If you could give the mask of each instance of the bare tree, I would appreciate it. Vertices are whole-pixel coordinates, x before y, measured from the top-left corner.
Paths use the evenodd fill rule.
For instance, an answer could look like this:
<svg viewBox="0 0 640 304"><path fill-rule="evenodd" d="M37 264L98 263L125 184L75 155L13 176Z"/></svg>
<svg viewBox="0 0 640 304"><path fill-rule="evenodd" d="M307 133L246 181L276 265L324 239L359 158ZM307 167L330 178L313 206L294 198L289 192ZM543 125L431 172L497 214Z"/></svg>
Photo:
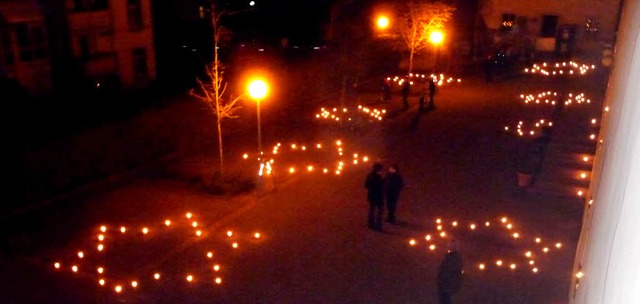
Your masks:
<svg viewBox="0 0 640 304"><path fill-rule="evenodd" d="M430 33L436 30L444 29L447 21L452 17L455 7L445 3L437 2L426 3L424 2L410 2L406 5L405 14L403 20L404 24L402 27L400 35L402 39L402 43L399 47L409 52L409 64L408 73L412 72L414 55L423 49L429 46L429 37Z"/></svg>
<svg viewBox="0 0 640 304"><path fill-rule="evenodd" d="M207 80L197 79L199 90L191 89L190 94L207 105L216 119L218 140L219 170L221 177L224 173L224 158L223 149L222 120L226 118L238 118L234 113L239 107L237 103L243 95L235 96L231 95L225 96L228 84L224 79L224 72L223 65L219 58L218 46L225 32L223 27L220 24L220 17L225 13L216 13L213 3L211 6L211 21L213 32L213 62L206 66Z"/></svg>

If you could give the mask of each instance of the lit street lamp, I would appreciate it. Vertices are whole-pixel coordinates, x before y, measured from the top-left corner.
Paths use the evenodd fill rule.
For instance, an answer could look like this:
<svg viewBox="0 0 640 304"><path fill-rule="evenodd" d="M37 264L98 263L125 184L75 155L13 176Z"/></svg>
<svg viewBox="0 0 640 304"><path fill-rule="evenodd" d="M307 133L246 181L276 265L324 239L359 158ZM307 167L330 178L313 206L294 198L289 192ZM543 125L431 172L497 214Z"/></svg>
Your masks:
<svg viewBox="0 0 640 304"><path fill-rule="evenodd" d="M444 34L440 31L434 31L429 34L429 40L434 46L434 62L433 69L435 73L435 69L437 61L437 49L438 45L442 44L444 40Z"/></svg>
<svg viewBox="0 0 640 304"><path fill-rule="evenodd" d="M248 90L250 96L256 100L257 108L257 119L258 141L258 152L260 156L262 153L261 128L260 111L260 103L261 99L265 97L267 93L268 87L266 83L262 80L254 80L249 83Z"/></svg>
<svg viewBox="0 0 640 304"><path fill-rule="evenodd" d="M379 29L384 30L388 28L389 26L389 21L388 17L384 16L379 16L376 22L376 24Z"/></svg>

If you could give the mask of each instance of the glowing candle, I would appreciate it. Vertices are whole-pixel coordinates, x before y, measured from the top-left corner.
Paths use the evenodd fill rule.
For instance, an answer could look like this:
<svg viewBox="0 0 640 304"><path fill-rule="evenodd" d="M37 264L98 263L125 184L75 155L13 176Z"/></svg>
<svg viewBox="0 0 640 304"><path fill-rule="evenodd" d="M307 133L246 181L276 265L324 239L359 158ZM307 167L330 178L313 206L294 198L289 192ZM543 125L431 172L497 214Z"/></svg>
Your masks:
<svg viewBox="0 0 640 304"><path fill-rule="evenodd" d="M125 233L126 231L126 227L123 226L121 227L120 228L121 233Z"/></svg>
<svg viewBox="0 0 640 304"><path fill-rule="evenodd" d="M580 279L581 278L585 275L584 274L582 271L580 271L576 273L576 278Z"/></svg>
<svg viewBox="0 0 640 304"><path fill-rule="evenodd" d="M476 226L475 224L471 224L470 227L471 230L475 230Z"/></svg>
<svg viewBox="0 0 640 304"><path fill-rule="evenodd" d="M122 290L122 286L118 285L114 288L114 289L116 293L120 293Z"/></svg>
<svg viewBox="0 0 640 304"><path fill-rule="evenodd" d="M485 226L489 227L490 226L490 222L486 221L488 222L485 222Z"/></svg>
<svg viewBox="0 0 640 304"><path fill-rule="evenodd" d="M222 279L219 277L218 276L215 280L216 285L217 284L221 284L222 283Z"/></svg>
<svg viewBox="0 0 640 304"><path fill-rule="evenodd" d="M437 218L439 219L436 219L436 223L440 224L441 223L441 219Z"/></svg>
<svg viewBox="0 0 640 304"><path fill-rule="evenodd" d="M512 270L516 268L516 264L511 264L510 267Z"/></svg>
<svg viewBox="0 0 640 304"><path fill-rule="evenodd" d="M105 237L103 236L105 235L100 234L99 236L98 234L98 239L99 241L103 241Z"/></svg>
<svg viewBox="0 0 640 304"><path fill-rule="evenodd" d="M195 220L194 222L193 220L192 225L194 228L198 226L198 224Z"/></svg>
<svg viewBox="0 0 640 304"><path fill-rule="evenodd" d="M78 257L80 258L84 258L84 253L81 251L80 250L77 254Z"/></svg>
<svg viewBox="0 0 640 304"><path fill-rule="evenodd" d="M102 274L104 272L104 268L103 267L99 267L96 269L99 274Z"/></svg>
<svg viewBox="0 0 640 304"><path fill-rule="evenodd" d="M458 223L456 222L458 221L453 221L452 224L452 226L456 227Z"/></svg>
<svg viewBox="0 0 640 304"><path fill-rule="evenodd" d="M160 275L159 273L154 273L154 276L153 276L155 280L159 280L161 276Z"/></svg>
<svg viewBox="0 0 640 304"><path fill-rule="evenodd" d="M213 270L217 272L218 271L220 270L220 266L217 264L213 266Z"/></svg>
<svg viewBox="0 0 640 304"><path fill-rule="evenodd" d="M167 219L167 221L166 219L164 223L166 226L170 226L171 225L171 221Z"/></svg>
<svg viewBox="0 0 640 304"><path fill-rule="evenodd" d="M497 260L496 263L497 266L502 266L503 263L502 260Z"/></svg>
<svg viewBox="0 0 640 304"><path fill-rule="evenodd" d="M517 233L513 233L512 237L513 235L513 238L517 239L519 236L520 235L516 232Z"/></svg>
<svg viewBox="0 0 640 304"><path fill-rule="evenodd" d="M480 270L484 270L485 268L485 264L481 263L478 265L478 267Z"/></svg>
<svg viewBox="0 0 640 304"><path fill-rule="evenodd" d="M525 254L526 257L531 257L532 253L531 251L527 251Z"/></svg>
<svg viewBox="0 0 640 304"><path fill-rule="evenodd" d="M561 243L557 243L556 242L555 247L559 249L560 247L561 249L562 244Z"/></svg>
<svg viewBox="0 0 640 304"><path fill-rule="evenodd" d="M78 270L78 266L74 265L71 267L71 268L73 272L77 272Z"/></svg>
<svg viewBox="0 0 640 304"><path fill-rule="evenodd" d="M507 222L507 218L505 217L504 216L501 220L502 223L506 223Z"/></svg>
<svg viewBox="0 0 640 304"><path fill-rule="evenodd" d="M432 251L436 249L436 246L433 244L432 243L429 247L430 250Z"/></svg>
<svg viewBox="0 0 640 304"><path fill-rule="evenodd" d="M97 247L98 252L99 251L102 251L104 248L103 244L99 244Z"/></svg>
<svg viewBox="0 0 640 304"><path fill-rule="evenodd" d="M100 279L99 282L100 285L103 286L104 286L106 282L105 281L104 279Z"/></svg>
<svg viewBox="0 0 640 304"><path fill-rule="evenodd" d="M446 234L444 231L440 233L441 238L442 237L445 237L446 235Z"/></svg>
<svg viewBox="0 0 640 304"><path fill-rule="evenodd" d="M227 236L230 237L234 234L233 233L230 229L228 232L227 230Z"/></svg>
<svg viewBox="0 0 640 304"><path fill-rule="evenodd" d="M58 269L62 266L61 265L59 262L55 262L54 265L55 268Z"/></svg>
<svg viewBox="0 0 640 304"><path fill-rule="evenodd" d="M197 230L196 233L197 236L201 236L202 235L202 231L201 230Z"/></svg>
<svg viewBox="0 0 640 304"><path fill-rule="evenodd" d="M143 235L144 234L147 234L149 231L150 230L146 227L145 226L142 230Z"/></svg>
<svg viewBox="0 0 640 304"><path fill-rule="evenodd" d="M539 238L536 238L535 241L536 243L540 243L541 242L541 238L537 237Z"/></svg>
<svg viewBox="0 0 640 304"><path fill-rule="evenodd" d="M186 217L187 219L191 219L192 217L192 213L188 212L187 214L186 212Z"/></svg>
<svg viewBox="0 0 640 304"><path fill-rule="evenodd" d="M426 235L425 238L425 240L429 241L430 239L431 241L431 236L430 235Z"/></svg>
<svg viewBox="0 0 640 304"><path fill-rule="evenodd" d="M243 153L243 158L246 159L248 158L248 154L246 152L244 155Z"/></svg>
<svg viewBox="0 0 640 304"><path fill-rule="evenodd" d="M236 242L235 241L232 245L233 248L238 248L238 243Z"/></svg>
<svg viewBox="0 0 640 304"><path fill-rule="evenodd" d="M412 246L416 244L416 241L413 239L412 238L409 242L410 245Z"/></svg>
<svg viewBox="0 0 640 304"><path fill-rule="evenodd" d="M131 284L132 287L135 288L138 286L138 282L136 281L132 281Z"/></svg>
<svg viewBox="0 0 640 304"><path fill-rule="evenodd" d="M102 232L106 232L107 228L107 227L103 225L103 226L100 227L100 229Z"/></svg>
<svg viewBox="0 0 640 304"><path fill-rule="evenodd" d="M537 273L538 272L538 268L534 267L532 270L532 272Z"/></svg>
<svg viewBox="0 0 640 304"><path fill-rule="evenodd" d="M212 252L208 252L207 255L208 258L212 258L213 257L213 253Z"/></svg>
<svg viewBox="0 0 640 304"><path fill-rule="evenodd" d="M193 280L193 275L187 275L186 280L190 282L194 281Z"/></svg>
<svg viewBox="0 0 640 304"><path fill-rule="evenodd" d="M543 252L545 252L545 253L549 251L549 248L545 247L543 248Z"/></svg>

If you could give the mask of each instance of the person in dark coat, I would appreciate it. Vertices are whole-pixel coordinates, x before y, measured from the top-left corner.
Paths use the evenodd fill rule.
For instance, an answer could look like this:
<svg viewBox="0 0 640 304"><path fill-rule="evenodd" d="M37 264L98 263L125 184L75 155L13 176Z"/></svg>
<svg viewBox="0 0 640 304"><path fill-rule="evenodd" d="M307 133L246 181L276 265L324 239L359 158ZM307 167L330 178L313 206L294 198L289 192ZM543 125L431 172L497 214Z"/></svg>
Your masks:
<svg viewBox="0 0 640 304"><path fill-rule="evenodd" d="M428 81L429 93L429 110L431 110L435 109L434 99L434 95L435 95L437 90L436 79L432 77L430 81Z"/></svg>
<svg viewBox="0 0 640 304"><path fill-rule="evenodd" d="M409 107L409 103L408 99L410 94L410 86L411 84L409 79L405 79L402 85L402 96L403 104L406 111Z"/></svg>
<svg viewBox="0 0 640 304"><path fill-rule="evenodd" d="M384 186L386 202L387 210L387 221L392 224L396 224L396 209L399 198L401 192L404 187L404 183L403 178L399 171L397 164L392 164L389 168L388 172L384 178Z"/></svg>
<svg viewBox="0 0 640 304"><path fill-rule="evenodd" d="M463 274L463 261L458 249L457 241L453 239L448 242L448 251L444 258L441 262L439 266L437 278L437 286L438 290L439 304L451 304L452 302L451 296L460 290L462 284Z"/></svg>
<svg viewBox="0 0 640 304"><path fill-rule="evenodd" d="M367 190L367 199L369 203L368 218L368 227L375 230L382 231L382 219L384 211L384 186L382 173L383 165L377 161L373 166L372 171L367 174L364 185Z"/></svg>

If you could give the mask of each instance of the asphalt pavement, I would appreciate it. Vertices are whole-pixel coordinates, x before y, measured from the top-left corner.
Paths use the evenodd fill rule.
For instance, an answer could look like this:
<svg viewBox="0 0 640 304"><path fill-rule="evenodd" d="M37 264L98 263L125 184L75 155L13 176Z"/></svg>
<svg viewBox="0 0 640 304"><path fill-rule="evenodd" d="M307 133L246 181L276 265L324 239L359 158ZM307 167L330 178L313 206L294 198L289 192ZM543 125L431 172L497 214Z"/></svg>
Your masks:
<svg viewBox="0 0 640 304"><path fill-rule="evenodd" d="M418 114L417 94L411 97L411 108L404 110L398 93L389 102L380 102L378 92L363 92L347 102L342 127L336 121L319 119L310 129L308 138L279 138L272 132L264 139L268 158L274 158L274 179L260 192L231 197L217 196L174 176L208 174L216 159L198 156L176 160L117 184L69 197L58 210L33 216L52 226L38 227L12 236L12 244L43 243L2 258L2 302L12 303L437 303L436 272L448 239L458 239L465 269L463 287L454 297L454 303L567 303L573 261L585 200L577 191L588 189L588 177L580 179L579 172L590 173L590 167L578 160L593 153L595 145L588 136L599 129L590 119L599 119L606 78L602 75L565 80L522 76L486 83L481 76L471 76L441 87L435 98L436 110ZM547 115L547 110L526 106L519 95L559 90L586 93L591 102L565 108L563 115L554 117L554 129L540 173L531 188L518 187L514 157L522 139L503 127ZM385 223L383 233L367 229L364 178L373 160L398 164L407 185L399 200L397 225ZM227 162L249 169L256 165L239 154ZM321 106L331 111L341 105L329 102ZM370 115L377 110L384 111L379 120ZM157 175L160 169L174 174Z"/></svg>

